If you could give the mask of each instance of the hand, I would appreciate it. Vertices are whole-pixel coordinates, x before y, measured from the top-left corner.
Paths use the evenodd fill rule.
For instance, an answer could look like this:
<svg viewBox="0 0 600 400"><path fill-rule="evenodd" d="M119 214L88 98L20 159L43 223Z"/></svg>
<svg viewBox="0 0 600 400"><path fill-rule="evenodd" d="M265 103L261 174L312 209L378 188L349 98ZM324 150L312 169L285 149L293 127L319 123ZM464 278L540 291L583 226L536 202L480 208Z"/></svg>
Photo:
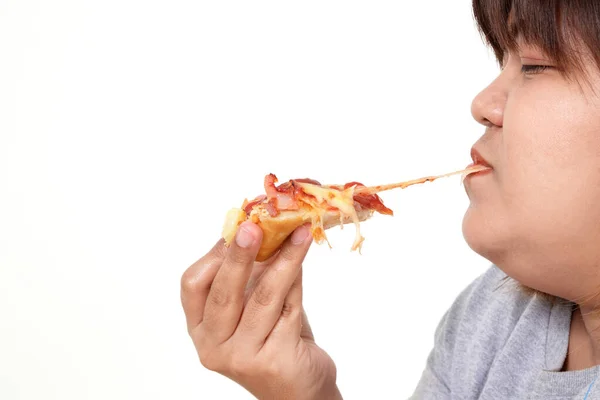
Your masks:
<svg viewBox="0 0 600 400"><path fill-rule="evenodd" d="M302 263L312 241L308 227L304 225L295 231L275 256L263 263L254 263L262 238L262 230L256 225L246 221L239 228L235 239L228 248L220 241L202 258L194 264L183 274L181 296L189 333L197 350L202 365L235 381L259 399L342 399L336 384L336 368L331 358L316 345L302 305Z"/></svg>

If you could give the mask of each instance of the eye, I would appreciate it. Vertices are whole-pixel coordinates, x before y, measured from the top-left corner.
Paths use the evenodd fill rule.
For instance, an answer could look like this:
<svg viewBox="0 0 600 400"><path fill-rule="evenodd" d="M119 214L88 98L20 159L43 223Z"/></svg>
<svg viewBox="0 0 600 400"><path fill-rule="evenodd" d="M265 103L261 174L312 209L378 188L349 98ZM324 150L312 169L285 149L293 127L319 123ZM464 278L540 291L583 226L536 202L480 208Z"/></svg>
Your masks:
<svg viewBox="0 0 600 400"><path fill-rule="evenodd" d="M531 75L538 74L553 67L546 65L522 65L521 70L522 73L526 75Z"/></svg>

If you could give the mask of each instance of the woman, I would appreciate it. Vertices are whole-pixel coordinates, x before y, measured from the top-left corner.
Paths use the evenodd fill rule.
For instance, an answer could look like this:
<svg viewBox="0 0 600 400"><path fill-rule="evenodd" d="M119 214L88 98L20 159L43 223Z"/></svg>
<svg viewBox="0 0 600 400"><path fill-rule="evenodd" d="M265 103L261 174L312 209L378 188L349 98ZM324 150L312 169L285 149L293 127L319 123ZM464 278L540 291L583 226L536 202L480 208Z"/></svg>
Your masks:
<svg viewBox="0 0 600 400"><path fill-rule="evenodd" d="M497 78L473 100L472 116L487 128L473 148L474 161L492 166L492 171L468 177L464 183L471 203L464 217L463 230L468 246L494 264L461 294L443 318L435 334L435 345L414 395L415 399L585 399L600 398L600 382L595 383L600 363L600 6L595 0L565 1L515 0L473 0L473 10L480 30L494 51L502 68ZM268 265L252 265L262 236L259 227L245 223L232 246L226 250L220 241L208 254L187 270L182 279L182 299L190 333L204 366L232 378L260 399L341 399L336 383L336 370L333 361L315 344L302 307L301 263L312 241L305 226L294 232L278 256Z"/></svg>

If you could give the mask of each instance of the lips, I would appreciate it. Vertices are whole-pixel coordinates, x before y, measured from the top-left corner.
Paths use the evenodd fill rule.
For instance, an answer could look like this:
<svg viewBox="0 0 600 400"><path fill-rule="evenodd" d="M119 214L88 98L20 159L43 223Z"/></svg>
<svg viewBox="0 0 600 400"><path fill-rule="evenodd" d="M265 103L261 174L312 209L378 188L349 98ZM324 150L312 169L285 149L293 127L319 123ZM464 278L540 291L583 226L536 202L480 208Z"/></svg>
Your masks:
<svg viewBox="0 0 600 400"><path fill-rule="evenodd" d="M470 166L480 165L481 166L485 166L491 168L493 168L492 167L486 159L480 154L478 150L477 150L473 147L471 150L471 157L473 162Z"/></svg>

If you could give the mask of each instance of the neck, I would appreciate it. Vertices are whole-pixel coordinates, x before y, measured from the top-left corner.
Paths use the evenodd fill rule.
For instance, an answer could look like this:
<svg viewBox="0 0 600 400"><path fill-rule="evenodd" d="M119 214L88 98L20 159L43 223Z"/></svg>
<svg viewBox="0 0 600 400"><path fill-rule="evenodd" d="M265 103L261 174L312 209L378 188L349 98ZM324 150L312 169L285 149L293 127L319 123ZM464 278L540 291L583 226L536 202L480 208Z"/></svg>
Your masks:
<svg viewBox="0 0 600 400"><path fill-rule="evenodd" d="M573 313L571 322L567 357L563 366L563 371L586 369L600 364L600 309L588 309L584 307L578 307Z"/></svg>

